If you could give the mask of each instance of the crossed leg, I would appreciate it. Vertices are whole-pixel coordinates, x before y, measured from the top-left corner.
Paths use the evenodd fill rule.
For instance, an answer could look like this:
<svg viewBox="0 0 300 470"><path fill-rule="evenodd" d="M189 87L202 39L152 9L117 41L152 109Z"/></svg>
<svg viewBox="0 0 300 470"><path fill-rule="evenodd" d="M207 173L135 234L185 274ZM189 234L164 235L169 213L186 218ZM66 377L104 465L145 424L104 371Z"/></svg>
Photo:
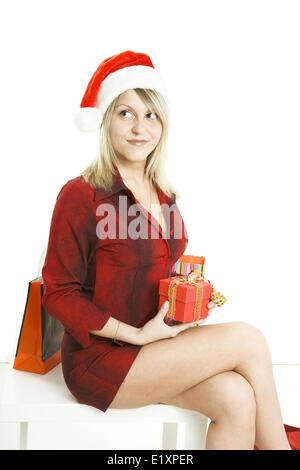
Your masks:
<svg viewBox="0 0 300 470"><path fill-rule="evenodd" d="M248 449L253 450L255 439L256 404L254 391L248 382L239 374L233 371L228 371L216 375L207 379L191 388L172 398L165 400L164 403L187 409L191 409L200 412L211 419L206 438L206 450L225 449Z"/></svg>
<svg viewBox="0 0 300 470"><path fill-rule="evenodd" d="M212 420L207 437L207 448L253 448L254 438L260 449L276 449L290 450L284 428L274 380L270 352L264 336L257 328L244 322L231 322L221 324L209 325L187 329L175 337L150 343L142 347L110 406L112 408L133 408L155 403L165 403L201 412Z"/></svg>

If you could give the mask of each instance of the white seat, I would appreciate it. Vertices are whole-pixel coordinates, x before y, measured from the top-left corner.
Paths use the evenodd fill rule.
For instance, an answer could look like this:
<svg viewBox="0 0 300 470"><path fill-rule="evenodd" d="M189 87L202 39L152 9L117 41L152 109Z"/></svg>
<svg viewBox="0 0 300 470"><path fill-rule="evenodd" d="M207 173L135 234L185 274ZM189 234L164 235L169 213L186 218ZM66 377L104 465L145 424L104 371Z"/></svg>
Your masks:
<svg viewBox="0 0 300 470"><path fill-rule="evenodd" d="M208 422L208 418L197 412L163 404L156 404L134 409L108 409L105 413L93 407L78 403L66 386L63 378L61 364L57 366L46 374L41 375L13 369L10 363L1 399L0 412L0 423L20 423L20 449L27 449L28 424L32 422L74 422L125 423L160 423L163 427L161 449L191 450L204 449ZM105 425L102 431L105 432Z"/></svg>

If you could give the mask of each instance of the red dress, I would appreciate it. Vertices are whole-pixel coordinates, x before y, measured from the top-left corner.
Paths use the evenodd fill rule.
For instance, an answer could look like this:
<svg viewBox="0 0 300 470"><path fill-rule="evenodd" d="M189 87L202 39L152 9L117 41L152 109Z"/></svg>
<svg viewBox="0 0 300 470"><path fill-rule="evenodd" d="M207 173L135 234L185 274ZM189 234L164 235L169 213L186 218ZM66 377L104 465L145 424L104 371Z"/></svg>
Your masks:
<svg viewBox="0 0 300 470"><path fill-rule="evenodd" d="M189 238L176 202L176 196L168 197L157 187L157 192L166 222L168 232L164 234L160 225L143 206L139 204L130 190L125 184L116 166L116 173L111 191L106 192L102 189L94 189L80 176L73 178L63 185L57 197L51 220L47 250L42 272L44 291L42 303L47 312L60 320L65 330L61 347L63 376L67 387L79 402L95 407L105 412L115 396L137 355L143 346L120 341L116 343L110 338L100 337L89 333L90 330L101 330L111 316L137 328L142 326L157 314L159 280L173 275L172 270L173 265L185 251ZM147 236L131 238L129 226L137 221L137 214L143 221L144 233L147 226ZM115 232L110 230L107 238L102 237L104 220L109 223L115 219ZM128 204L126 213L120 209L120 198ZM107 208L115 210L117 217L108 216ZM132 205L139 208L139 213L129 212Z"/></svg>

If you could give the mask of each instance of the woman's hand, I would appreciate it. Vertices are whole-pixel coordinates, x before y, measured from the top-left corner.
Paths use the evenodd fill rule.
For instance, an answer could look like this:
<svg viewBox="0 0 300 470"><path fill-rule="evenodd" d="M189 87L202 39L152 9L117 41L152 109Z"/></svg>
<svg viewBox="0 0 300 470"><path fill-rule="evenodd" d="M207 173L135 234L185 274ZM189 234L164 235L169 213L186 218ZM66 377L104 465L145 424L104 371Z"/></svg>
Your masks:
<svg viewBox="0 0 300 470"><path fill-rule="evenodd" d="M212 301L211 300L208 304L208 315L210 315L212 311L216 306L216 304Z"/></svg>
<svg viewBox="0 0 300 470"><path fill-rule="evenodd" d="M167 312L169 307L169 302L167 301L162 304L162 305L158 313L142 327L138 329L137 336L137 344L142 345L150 343L158 340L163 339L174 337L179 333L187 329L205 322L205 319L186 323L182 323L178 325L167 325L164 321Z"/></svg>

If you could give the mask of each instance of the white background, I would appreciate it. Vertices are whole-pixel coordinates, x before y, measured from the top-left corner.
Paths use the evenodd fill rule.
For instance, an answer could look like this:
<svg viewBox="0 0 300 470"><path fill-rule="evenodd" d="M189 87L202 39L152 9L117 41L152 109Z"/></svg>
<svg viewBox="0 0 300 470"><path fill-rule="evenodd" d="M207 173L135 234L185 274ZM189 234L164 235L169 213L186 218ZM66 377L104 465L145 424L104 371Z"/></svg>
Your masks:
<svg viewBox="0 0 300 470"><path fill-rule="evenodd" d="M299 56L300 34L300 6L298 1L223 1L115 1L105 2L88 0L14 1L0 3L1 69L1 154L2 160L1 199L1 284L0 359L13 354L23 315L29 281L36 277L39 257L48 240L49 225L56 197L62 185L86 167L94 157L97 146L97 134L77 132L73 119L89 80L102 59L126 50L147 53L164 77L173 104L169 145L170 179L183 195L178 202L189 236L187 253L206 256L206 276L227 298L226 305L215 311L209 322L245 321L253 324L262 330L269 344L274 364L300 364L299 331L300 324L299 289L299 145L300 73Z"/></svg>

